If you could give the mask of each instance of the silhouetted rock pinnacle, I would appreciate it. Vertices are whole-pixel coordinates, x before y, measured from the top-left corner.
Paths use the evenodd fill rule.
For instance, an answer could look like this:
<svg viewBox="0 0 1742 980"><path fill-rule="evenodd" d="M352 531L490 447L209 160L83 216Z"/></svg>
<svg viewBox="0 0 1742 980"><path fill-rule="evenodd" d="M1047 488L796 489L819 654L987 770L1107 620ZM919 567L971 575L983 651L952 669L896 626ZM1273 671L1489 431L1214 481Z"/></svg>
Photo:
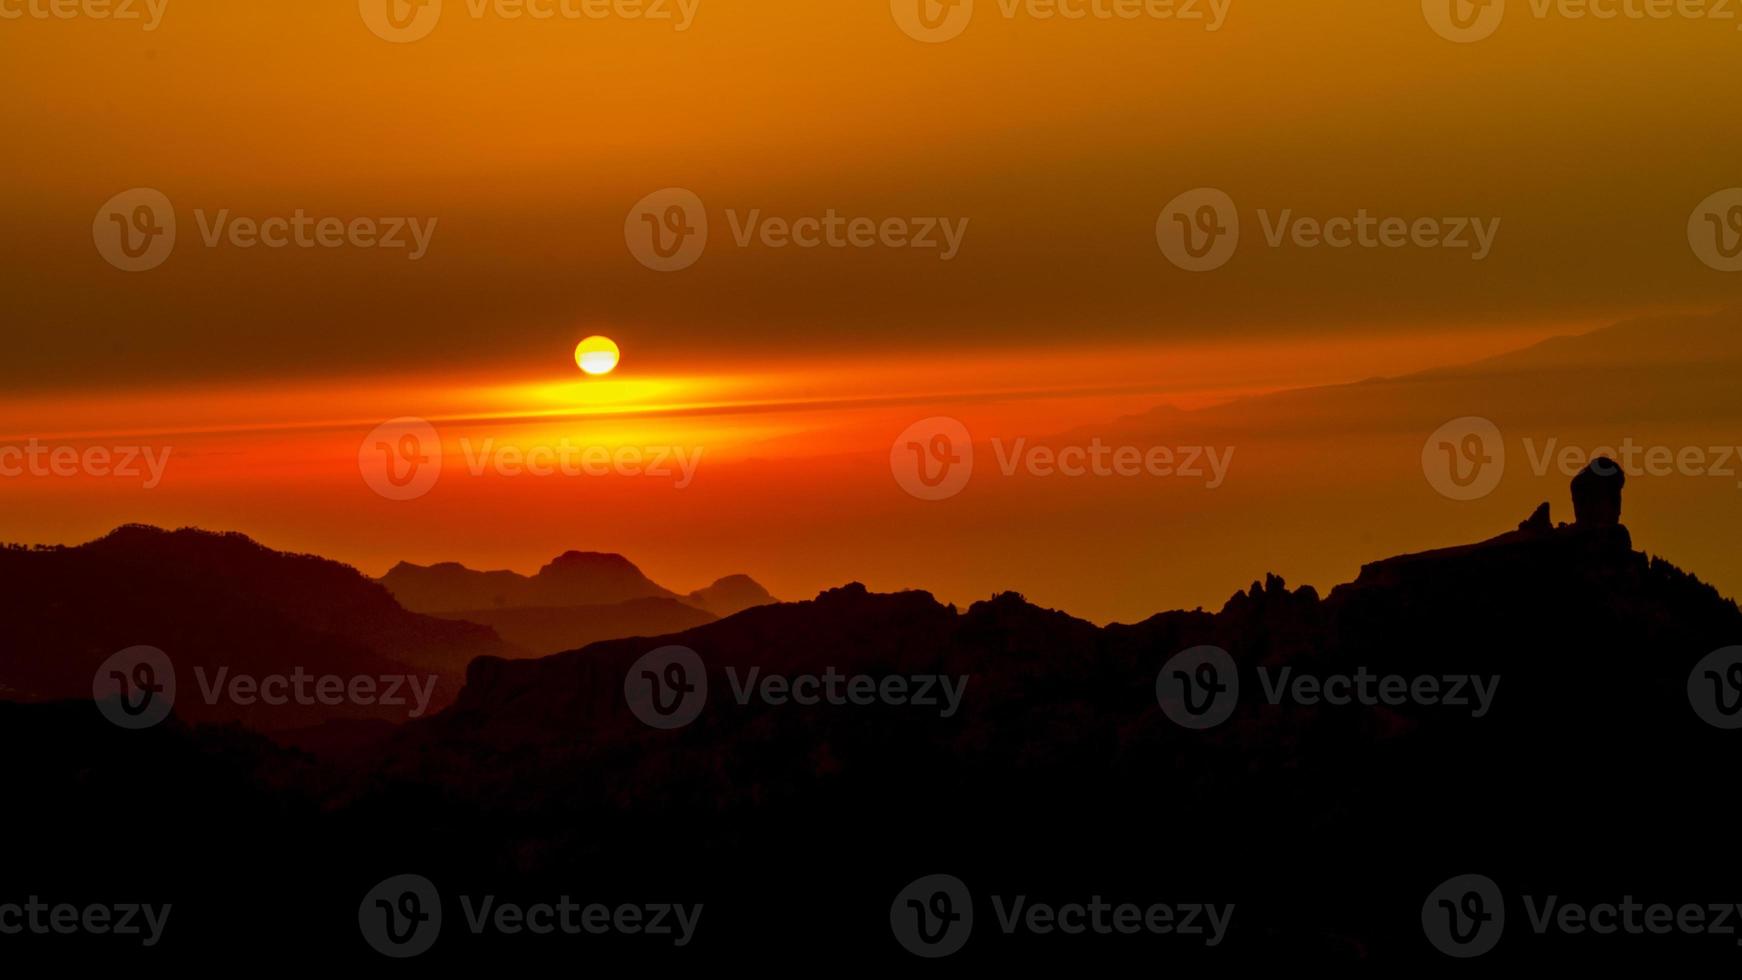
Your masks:
<svg viewBox="0 0 1742 980"><path fill-rule="evenodd" d="M1619 464L1607 457L1600 457L1592 462L1572 480L1572 486L1576 526L1588 528L1615 527L1621 523L1622 495L1626 477Z"/></svg>
<svg viewBox="0 0 1742 980"><path fill-rule="evenodd" d="M1519 525L1519 531L1536 532L1553 531L1553 525L1551 517L1551 506L1548 502L1544 502L1536 509L1528 519Z"/></svg>

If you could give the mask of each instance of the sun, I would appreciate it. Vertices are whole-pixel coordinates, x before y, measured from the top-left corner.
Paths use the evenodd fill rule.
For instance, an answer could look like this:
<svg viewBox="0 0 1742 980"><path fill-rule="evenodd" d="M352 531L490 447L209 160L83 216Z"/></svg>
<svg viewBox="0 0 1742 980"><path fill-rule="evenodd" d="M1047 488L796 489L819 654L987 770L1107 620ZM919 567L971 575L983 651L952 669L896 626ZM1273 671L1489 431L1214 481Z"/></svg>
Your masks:
<svg viewBox="0 0 1742 980"><path fill-rule="evenodd" d="M577 364L589 376L600 376L612 373L619 363L620 353L618 345L609 338L602 336L591 336L582 341L576 348L575 356Z"/></svg>

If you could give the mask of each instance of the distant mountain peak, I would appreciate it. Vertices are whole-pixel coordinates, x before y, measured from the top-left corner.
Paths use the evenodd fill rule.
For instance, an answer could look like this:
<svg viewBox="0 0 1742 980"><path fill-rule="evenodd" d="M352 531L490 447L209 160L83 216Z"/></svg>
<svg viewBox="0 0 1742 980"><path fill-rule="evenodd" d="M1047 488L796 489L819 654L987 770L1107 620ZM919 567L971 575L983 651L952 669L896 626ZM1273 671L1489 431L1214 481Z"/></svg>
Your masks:
<svg viewBox="0 0 1742 980"><path fill-rule="evenodd" d="M635 564L621 554L601 552L570 550L560 555L542 567L535 577L540 578L570 575L616 575L628 579L637 579L658 592L666 591L650 581Z"/></svg>
<svg viewBox="0 0 1742 980"><path fill-rule="evenodd" d="M477 571L452 561L423 567L406 561L398 563L380 580L407 609L436 614L460 614L517 609L567 609L610 606L647 599L675 600L719 619L776 600L749 576L739 574L723 577L707 587L683 596L652 581L633 561L618 553L569 549L529 576L510 571Z"/></svg>
<svg viewBox="0 0 1742 980"><path fill-rule="evenodd" d="M454 694L467 662L475 656L525 656L486 627L423 616L402 608L384 587L351 566L313 555L278 551L241 533L129 524L83 545L29 551L0 549L0 609L20 624L15 651L0 651L0 686L42 698L88 694L97 659L121 649L142 644L161 647L179 668L211 672L224 668L262 678L306 670L310 675L436 677L432 704L439 708ZM262 729L299 726L334 717L406 717L392 705L352 703L256 704L186 698L174 710L187 721L241 721Z"/></svg>
<svg viewBox="0 0 1742 980"><path fill-rule="evenodd" d="M735 574L718 579L712 585L689 594L686 601L719 617L724 618L749 608L773 603L777 600L758 583L747 575Z"/></svg>
<svg viewBox="0 0 1742 980"><path fill-rule="evenodd" d="M635 565L620 553L570 550L561 554L544 567L549 568L570 565L588 565L609 566L636 569Z"/></svg>

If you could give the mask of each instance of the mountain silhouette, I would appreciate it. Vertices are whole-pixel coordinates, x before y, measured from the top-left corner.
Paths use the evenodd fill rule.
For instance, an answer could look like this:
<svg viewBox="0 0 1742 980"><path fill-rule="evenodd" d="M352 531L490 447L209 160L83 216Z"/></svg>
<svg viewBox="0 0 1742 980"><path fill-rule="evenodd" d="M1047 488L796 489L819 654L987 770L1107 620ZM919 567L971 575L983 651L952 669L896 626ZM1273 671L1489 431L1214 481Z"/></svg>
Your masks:
<svg viewBox="0 0 1742 980"><path fill-rule="evenodd" d="M1534 936L1517 895L1680 903L1735 901L1742 861L1719 843L1731 809L1732 739L1689 702L1701 660L1742 641L1742 609L1690 574L1636 550L1623 523L1553 523L1542 507L1518 528L1477 543L1374 561L1326 595L1268 575L1215 610L1176 611L1104 628L1004 593L960 609L919 591L882 595L852 584L801 602L763 605L663 637L611 640L536 660L489 654L472 660L459 698L437 715L322 743L313 755L175 718L143 733L117 730L84 705L0 706L0 735L41 746L11 776L19 834L33 842L13 877L33 882L71 863L71 881L164 880L223 901L190 904L175 956L246 947L262 919L301 937L286 959L359 956L355 899L387 876L415 871L454 893L706 902L709 918L695 948L795 968L848 954L872 969L915 963L891 936L890 900L913 880L947 872L975 891L974 935L952 964L1066 966L1086 955L1075 936L1003 933L989 895L1059 901L1226 902L1237 908L1225 941L1212 948L1179 936L1103 936L1093 955L1134 963L1448 962L1423 939L1423 898L1454 875L1486 874L1513 896L1500 955L1540 962L1731 962L1733 936ZM869 677L877 685L934 675L965 680L951 710L876 697L870 704L778 703L758 694L750 675ZM653 727L628 695L645 656L672 645L692 650L707 679L707 699L686 725ZM1177 657L1208 644L1227 652L1239 682L1224 719L1201 729L1181 724L1163 690ZM1367 675L1459 685L1463 704L1420 698L1347 704L1269 695L1279 677ZM445 927L437 950L445 963L572 962L573 946L492 940ZM88 848L109 805L153 799L136 830L155 844L115 873ZM689 951L617 937L586 947L590 964L685 963ZM204 815L220 811L249 829L206 832Z"/></svg>
<svg viewBox="0 0 1742 980"><path fill-rule="evenodd" d="M95 668L116 651L142 645L164 649L177 666L182 688L175 707L180 717L202 721L239 721L264 729L293 728L342 717L405 718L404 710L338 705L243 706L224 699L209 705L198 694L200 672L214 684L220 669L256 677L303 672L337 676L434 676L433 707L453 698L468 662L477 655L527 656L486 627L407 612L384 588L351 567L314 556L278 553L240 535L128 525L87 544L72 547L0 548L0 610L12 624L11 642L0 648L0 692L12 700L28 701L90 696Z"/></svg>
<svg viewBox="0 0 1742 980"><path fill-rule="evenodd" d="M425 613L457 612L480 609L601 605L643 598L672 598L676 595L651 581L636 566L621 555L591 552L569 551L551 561L530 577L509 571L475 571L457 563L443 563L426 567L404 562L395 566L380 580L406 608Z"/></svg>
<svg viewBox="0 0 1742 980"><path fill-rule="evenodd" d="M677 598L645 597L612 604L545 607L507 607L467 610L433 615L488 625L507 641L536 654L552 654L607 639L640 636L656 636L676 632L716 620L720 617Z"/></svg>
<svg viewBox="0 0 1742 980"><path fill-rule="evenodd" d="M720 618L728 617L749 608L773 603L777 600L753 579L746 575L739 574L725 577L704 588L688 593L685 601Z"/></svg>
<svg viewBox="0 0 1742 980"><path fill-rule="evenodd" d="M607 605L648 598L681 599L715 615L727 615L773 599L748 576L736 575L721 579L704 589L682 596L653 582L624 556L607 553L571 551L558 556L531 577L508 571L476 571L454 562L425 567L401 561L380 580L406 608L423 613L454 613L485 609L514 608L554 608Z"/></svg>
<svg viewBox="0 0 1742 980"><path fill-rule="evenodd" d="M1181 596L1213 608L1234 585L1264 567L1295 580L1327 584L1348 580L1366 562L1381 555L1473 541L1518 522L1537 502L1554 499L1559 521L1574 519L1565 496L1571 476L1557 455L1569 449L1619 451L1624 441L1680 450L1729 446L1742 421L1742 306L1715 313L1634 320L1467 364L1337 385L1281 391L1188 410L1161 408L1032 439L1029 444L1057 449L1098 439L1109 445L1236 448L1227 483L1210 493L1196 480L1150 480L1127 491L1102 481L1000 479L981 485L975 507L992 534L1046 507L1060 528L1116 526L1094 539L1097 572L1066 581L1048 572L1070 544L1045 531L983 541L966 528L949 536L963 548L991 551L1051 604L1100 623L1144 616L1154 607L1148 596ZM1742 507L1736 507L1738 460L1721 447L1705 463L1731 475L1647 474L1637 457L1630 464L1629 492L1645 492L1630 504L1628 523L1636 534L1733 595L1742 595L1730 542L1742 534ZM1420 453L1429 436L1452 419L1476 416L1496 424L1508 450L1501 484L1483 500L1452 505L1423 481ZM1160 560L1147 553L1159 540L1191 560Z"/></svg>
<svg viewBox="0 0 1742 980"><path fill-rule="evenodd" d="M553 560L530 577L509 571L476 571L454 562L423 567L402 561L380 580L406 608L433 615L489 625L514 644L540 654L559 652L605 639L676 632L756 606L775 602L774 598L748 575L734 575L682 596L651 581L629 560L618 554L570 551Z"/></svg>

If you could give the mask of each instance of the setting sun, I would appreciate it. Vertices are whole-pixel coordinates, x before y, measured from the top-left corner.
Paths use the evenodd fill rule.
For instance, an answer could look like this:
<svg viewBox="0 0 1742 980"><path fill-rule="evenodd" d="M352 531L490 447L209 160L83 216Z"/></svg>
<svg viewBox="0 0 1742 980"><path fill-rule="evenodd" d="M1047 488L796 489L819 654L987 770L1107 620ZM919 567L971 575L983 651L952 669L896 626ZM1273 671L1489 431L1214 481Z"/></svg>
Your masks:
<svg viewBox="0 0 1742 980"><path fill-rule="evenodd" d="M575 356L577 363L586 374L593 376L607 375L614 371L619 362L620 352L617 344L609 338L601 336L591 336L582 341L577 347Z"/></svg>

